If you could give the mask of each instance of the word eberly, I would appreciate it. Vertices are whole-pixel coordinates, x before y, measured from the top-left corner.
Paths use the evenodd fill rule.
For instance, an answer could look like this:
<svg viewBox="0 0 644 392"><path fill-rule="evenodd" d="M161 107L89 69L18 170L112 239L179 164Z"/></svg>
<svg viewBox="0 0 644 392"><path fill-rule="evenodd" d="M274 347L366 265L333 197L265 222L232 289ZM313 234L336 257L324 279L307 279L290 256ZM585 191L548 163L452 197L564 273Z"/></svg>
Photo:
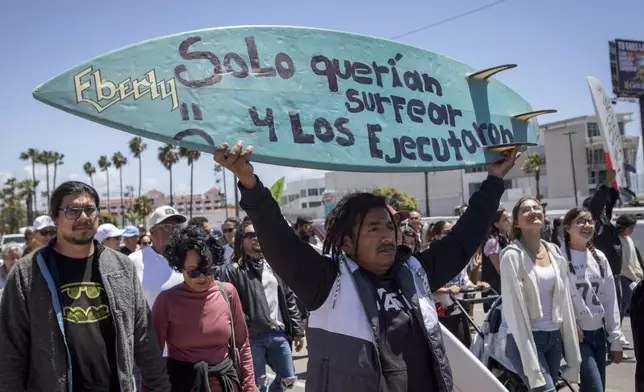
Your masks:
<svg viewBox="0 0 644 392"><path fill-rule="evenodd" d="M91 66L74 75L74 85L77 103L85 102L91 105L100 113L117 103L131 96L135 101L144 96L149 94L152 101L158 98L164 100L169 97L171 101L171 112L178 108L178 97L174 79L157 81L156 73L154 69L146 73L142 79L137 79L127 78L118 83L107 80L103 80L100 69L94 71L92 66ZM95 95L89 97L87 93L93 86L95 90ZM90 74L91 78L83 79ZM100 104L105 101L106 103Z"/></svg>

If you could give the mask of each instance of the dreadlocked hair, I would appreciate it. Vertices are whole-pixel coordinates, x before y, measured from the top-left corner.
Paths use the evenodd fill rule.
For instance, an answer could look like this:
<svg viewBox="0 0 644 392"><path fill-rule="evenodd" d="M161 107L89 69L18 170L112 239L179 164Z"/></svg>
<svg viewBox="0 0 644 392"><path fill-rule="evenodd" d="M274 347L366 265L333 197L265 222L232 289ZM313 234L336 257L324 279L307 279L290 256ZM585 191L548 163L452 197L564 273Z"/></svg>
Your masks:
<svg viewBox="0 0 644 392"><path fill-rule="evenodd" d="M574 220L584 213L590 214L590 211L584 207L575 207L568 211L564 218L562 223L564 227L564 243L566 256L569 263L569 269L571 274L575 274L575 272L571 262L572 259L570 247L570 235L568 231ZM586 245L599 267L602 278L606 275L602 264L596 249L590 240Z"/></svg>
<svg viewBox="0 0 644 392"><path fill-rule="evenodd" d="M347 236L352 237L354 228L357 226L356 236L354 243L356 244L355 251L356 254L351 255L352 259L357 259L359 235L364 219L370 210L380 208L386 209L393 223L394 217L387 207L386 199L384 197L365 192L357 192L345 196L339 201L326 218L325 223L325 229L327 233L323 245L323 254L330 254L334 260L341 255L345 237ZM397 244L398 236L398 230L395 230L395 239Z"/></svg>
<svg viewBox="0 0 644 392"><path fill-rule="evenodd" d="M238 224L236 231L234 242L234 252L233 259L241 265L243 262L244 257L245 259L245 254L243 245L245 230L247 227L252 225L252 222L249 220L244 220Z"/></svg>

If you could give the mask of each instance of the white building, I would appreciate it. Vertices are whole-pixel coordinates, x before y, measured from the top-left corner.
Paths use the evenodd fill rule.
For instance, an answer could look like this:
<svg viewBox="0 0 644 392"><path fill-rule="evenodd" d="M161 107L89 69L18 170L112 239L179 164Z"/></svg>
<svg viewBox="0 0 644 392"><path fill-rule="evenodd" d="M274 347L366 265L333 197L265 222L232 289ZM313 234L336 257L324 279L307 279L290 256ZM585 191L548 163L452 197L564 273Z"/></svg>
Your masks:
<svg viewBox="0 0 644 392"><path fill-rule="evenodd" d="M312 218L324 218L324 206L322 200L323 193L325 192L325 178L314 178L312 179L303 179L286 183L281 199L280 204L283 215L290 221L294 221L299 216L308 216Z"/></svg>

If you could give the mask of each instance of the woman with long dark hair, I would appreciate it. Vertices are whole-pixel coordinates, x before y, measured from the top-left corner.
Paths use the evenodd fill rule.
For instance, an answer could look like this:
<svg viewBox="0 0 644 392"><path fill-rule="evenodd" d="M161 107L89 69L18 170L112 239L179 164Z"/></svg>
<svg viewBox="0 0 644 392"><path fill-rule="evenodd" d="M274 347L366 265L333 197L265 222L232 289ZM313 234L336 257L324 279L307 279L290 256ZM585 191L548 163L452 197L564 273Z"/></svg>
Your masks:
<svg viewBox="0 0 644 392"><path fill-rule="evenodd" d="M482 254L482 267L481 280L487 283L499 294L501 294L500 261L499 256L501 252L509 243L509 237L512 226L511 216L505 209L501 208L496 212L489 235L483 247ZM491 303L484 303L483 306L485 312L489 311ZM491 294L485 291L481 296L485 297Z"/></svg>
<svg viewBox="0 0 644 392"><path fill-rule="evenodd" d="M562 219L556 217L553 221L553 228L550 240L550 242L556 245L561 247L563 243L564 235L564 231L562 223Z"/></svg>
<svg viewBox="0 0 644 392"><path fill-rule="evenodd" d="M603 253L595 249L591 242L594 234L595 222L589 210L583 208L575 207L566 214L563 221L564 235L562 250L568 262L572 297L578 329L582 362L580 374L581 378L580 392L601 392L605 391L606 347L607 336L610 344L610 357L613 363L621 363L622 355L621 341L623 336L621 330L614 279L608 261Z"/></svg>
<svg viewBox="0 0 644 392"><path fill-rule="evenodd" d="M152 315L160 347L168 347L167 369L173 392L209 391L218 392L255 392L253 364L247 328L238 293L233 285L216 281L213 275L216 268L223 260L223 250L214 237L202 227L190 225L180 230L172 236L164 251L164 255L173 269L183 274L184 282L160 293L152 308Z"/></svg>
<svg viewBox="0 0 644 392"><path fill-rule="evenodd" d="M524 197L519 200L512 211L514 241L501 252L500 272L503 295L502 313L519 352L524 373L531 391L548 392L554 391L562 359L565 355L567 367L561 375L569 381L576 382L578 378L579 368L581 362L578 337L567 272L567 264L558 247L541 239L541 232L545 219L543 208L537 199L530 197Z"/></svg>

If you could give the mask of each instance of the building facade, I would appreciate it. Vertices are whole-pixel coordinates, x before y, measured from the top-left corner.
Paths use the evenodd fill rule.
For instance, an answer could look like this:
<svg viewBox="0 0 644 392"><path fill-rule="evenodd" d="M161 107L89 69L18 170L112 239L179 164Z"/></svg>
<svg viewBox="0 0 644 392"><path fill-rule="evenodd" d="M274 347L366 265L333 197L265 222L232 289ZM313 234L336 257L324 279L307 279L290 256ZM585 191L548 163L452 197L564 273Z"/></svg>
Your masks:
<svg viewBox="0 0 644 392"><path fill-rule="evenodd" d="M288 221L294 221L299 216L308 216L315 219L324 217L323 195L326 188L324 178L314 178L312 179L303 179L286 183L280 202L280 206L283 214Z"/></svg>

